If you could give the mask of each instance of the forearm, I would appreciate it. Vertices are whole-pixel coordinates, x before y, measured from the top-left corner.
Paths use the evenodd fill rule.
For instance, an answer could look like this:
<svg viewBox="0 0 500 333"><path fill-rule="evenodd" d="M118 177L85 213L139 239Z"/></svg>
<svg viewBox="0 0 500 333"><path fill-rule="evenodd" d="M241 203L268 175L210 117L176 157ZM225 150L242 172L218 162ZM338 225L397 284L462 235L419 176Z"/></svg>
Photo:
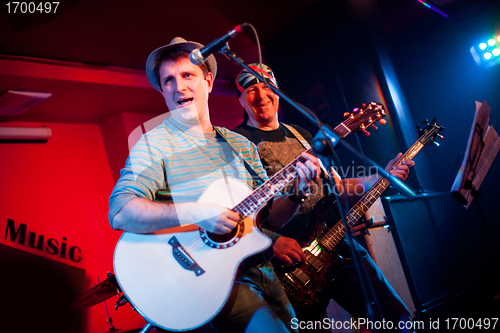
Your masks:
<svg viewBox="0 0 500 333"><path fill-rule="evenodd" d="M376 174L372 176L365 177L359 178L348 178L343 180L335 177L335 181L337 193L340 194L342 199L346 197L349 202L354 202L359 200L366 192L370 187L374 185L379 178Z"/></svg>
<svg viewBox="0 0 500 333"><path fill-rule="evenodd" d="M137 233L147 233L178 226L180 225L175 206L174 204L161 203L142 198L134 198L125 204L125 205L114 217L112 221L112 226L114 229Z"/></svg>
<svg viewBox="0 0 500 333"><path fill-rule="evenodd" d="M336 171L334 169L332 172L336 187L336 192L343 197L347 196L348 201L353 202L359 200L366 192L370 188L382 177L378 174L360 178L350 178L342 180ZM390 161L385 168L393 177L397 177L399 180L404 181L408 177L409 169L414 166L414 162L410 160L406 160L401 163L394 165L401 157L401 152L395 158Z"/></svg>

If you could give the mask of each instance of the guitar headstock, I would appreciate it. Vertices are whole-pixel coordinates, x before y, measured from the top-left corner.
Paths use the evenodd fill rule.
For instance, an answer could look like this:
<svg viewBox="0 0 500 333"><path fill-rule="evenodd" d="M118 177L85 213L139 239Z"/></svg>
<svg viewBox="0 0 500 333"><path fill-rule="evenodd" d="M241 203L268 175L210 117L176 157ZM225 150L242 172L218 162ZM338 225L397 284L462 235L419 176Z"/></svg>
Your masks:
<svg viewBox="0 0 500 333"><path fill-rule="evenodd" d="M355 108L352 113L345 112L344 117L347 119L342 123L351 131L360 131L369 136L370 134L367 129L371 126L375 129L378 128L374 125L378 120L383 125L387 122L383 119L386 114L385 108L381 103L371 102L367 105L363 103L361 108Z"/></svg>
<svg viewBox="0 0 500 333"><path fill-rule="evenodd" d="M425 145L430 145L428 144L434 143L437 147L440 144L435 141L434 141L437 135L441 139L445 138L443 136L439 134L439 133L445 129L443 126L437 125L436 120L434 117L430 124L427 119L421 124L426 125L426 126L423 130L418 124L416 127L419 139L420 142Z"/></svg>

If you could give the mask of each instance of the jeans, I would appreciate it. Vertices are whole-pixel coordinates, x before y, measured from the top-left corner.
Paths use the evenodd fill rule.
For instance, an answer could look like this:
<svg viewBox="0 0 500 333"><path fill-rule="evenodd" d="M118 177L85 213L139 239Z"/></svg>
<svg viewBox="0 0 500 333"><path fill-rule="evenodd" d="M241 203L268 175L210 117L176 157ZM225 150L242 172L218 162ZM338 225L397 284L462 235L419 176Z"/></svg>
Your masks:
<svg viewBox="0 0 500 333"><path fill-rule="evenodd" d="M241 333L246 332L250 333L261 332L271 333L278 332L288 333L289 332L298 332L293 329L291 324L292 320L295 316L293 309L271 265L269 263L249 269L241 278L236 280L237 296L228 318L217 328L217 332L222 333Z"/></svg>

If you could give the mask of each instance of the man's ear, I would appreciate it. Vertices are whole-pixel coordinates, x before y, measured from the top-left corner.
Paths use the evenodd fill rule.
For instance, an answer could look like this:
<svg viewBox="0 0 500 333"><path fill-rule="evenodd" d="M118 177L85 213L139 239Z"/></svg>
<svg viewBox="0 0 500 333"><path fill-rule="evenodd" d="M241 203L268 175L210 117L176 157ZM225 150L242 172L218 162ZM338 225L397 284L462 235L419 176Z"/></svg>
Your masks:
<svg viewBox="0 0 500 333"><path fill-rule="evenodd" d="M210 72L208 72L206 78L208 89L208 93L212 93L211 92L213 88L213 74Z"/></svg>

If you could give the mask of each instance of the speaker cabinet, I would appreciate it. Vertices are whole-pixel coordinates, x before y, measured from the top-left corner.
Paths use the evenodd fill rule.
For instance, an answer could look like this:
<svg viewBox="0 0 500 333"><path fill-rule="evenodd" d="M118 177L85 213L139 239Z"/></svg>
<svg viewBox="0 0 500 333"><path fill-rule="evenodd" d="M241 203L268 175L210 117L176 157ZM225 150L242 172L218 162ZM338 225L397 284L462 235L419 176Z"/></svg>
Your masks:
<svg viewBox="0 0 500 333"><path fill-rule="evenodd" d="M408 284L416 309L422 310L449 297L457 288L451 283L453 279L445 253L442 247L443 242L437 226L435 217L427 197L421 196L416 199L410 200L399 197L386 198L382 200L387 218Z"/></svg>
<svg viewBox="0 0 500 333"><path fill-rule="evenodd" d="M0 307L0 330L4 332L39 332L82 333L84 324L80 312L71 308L71 304L83 293L82 286L84 287L85 271L81 269L0 244L0 261L2 269L0 276L0 281L2 288Z"/></svg>

